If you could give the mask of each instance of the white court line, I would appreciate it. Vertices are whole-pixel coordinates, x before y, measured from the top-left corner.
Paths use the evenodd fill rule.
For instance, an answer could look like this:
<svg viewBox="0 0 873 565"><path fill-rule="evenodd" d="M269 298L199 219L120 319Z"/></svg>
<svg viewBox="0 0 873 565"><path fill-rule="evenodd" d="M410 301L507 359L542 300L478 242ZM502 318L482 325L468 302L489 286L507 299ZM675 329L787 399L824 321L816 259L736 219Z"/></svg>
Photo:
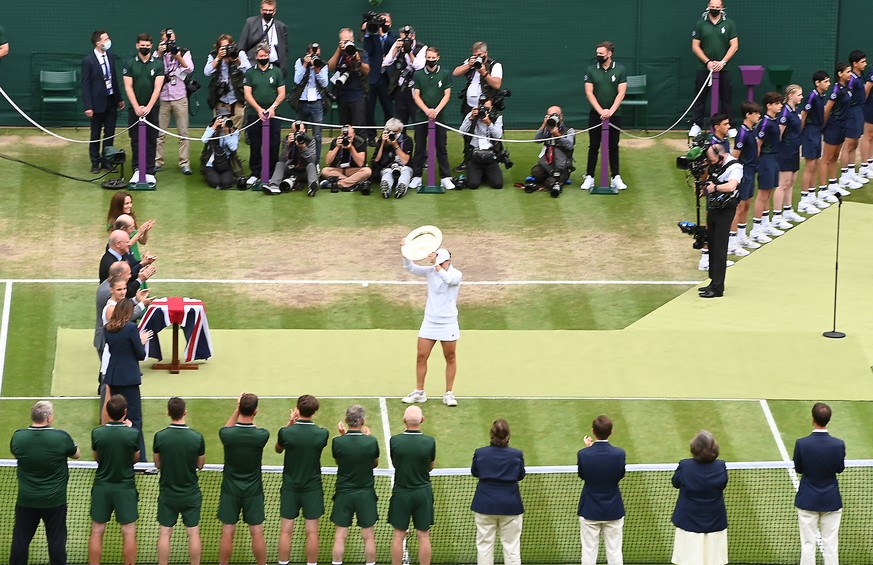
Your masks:
<svg viewBox="0 0 873 565"><path fill-rule="evenodd" d="M206 284L260 285L357 285L418 286L427 285L426 281L408 280L403 281L391 280L304 279L228 279L224 280L208 279L151 279L151 283ZM461 284L468 286L535 286L554 285L575 286L592 285L665 286L685 286L698 284L700 280L686 281L607 280L523 280L489 281L465 281ZM0 283L55 284L69 284L88 283L97 284L94 279L0 279Z"/></svg>
<svg viewBox="0 0 873 565"><path fill-rule="evenodd" d="M2 383L5 366L5 362L8 334L8 329L10 316L12 293L12 282L6 282L5 287L2 316L2 321L0 321L0 390L2 390Z"/></svg>
<svg viewBox="0 0 873 565"><path fill-rule="evenodd" d="M384 440L384 447L383 451L387 461L388 468L393 471L394 469L390 454L390 440L391 434L390 427L389 414L387 406L387 402L385 397L379 397L380 411L382 422L382 429ZM392 475L391 483L393 484L394 480Z"/></svg>
<svg viewBox="0 0 873 565"><path fill-rule="evenodd" d="M737 402L760 402L756 399L730 398L686 398L652 397L577 397L563 396L559 397L539 396L470 396L466 397L458 397L470 400L538 400L557 401L574 400L597 401L611 400L622 401L673 401L677 402L692 401ZM357 396L319 396L318 398L326 400L367 400L380 399L380 404L386 397L359 395ZM185 396L185 400L231 400L238 399L238 396ZM0 397L0 401L6 400L15 401L32 401L45 400L47 396L17 396L13 397ZM48 396L56 401L71 400L94 400L98 398L94 396ZM259 399L263 400L270 399L288 400L292 396L259 395ZM142 400L167 400L166 396L143 396Z"/></svg>
<svg viewBox="0 0 873 565"><path fill-rule="evenodd" d="M788 462L792 461L787 451L786 446L783 441L772 413L769 407L768 401L762 398L759 402L771 431L773 437L783 461ZM799 488L799 482L796 471L792 467L787 469L790 478L794 487L795 491Z"/></svg>

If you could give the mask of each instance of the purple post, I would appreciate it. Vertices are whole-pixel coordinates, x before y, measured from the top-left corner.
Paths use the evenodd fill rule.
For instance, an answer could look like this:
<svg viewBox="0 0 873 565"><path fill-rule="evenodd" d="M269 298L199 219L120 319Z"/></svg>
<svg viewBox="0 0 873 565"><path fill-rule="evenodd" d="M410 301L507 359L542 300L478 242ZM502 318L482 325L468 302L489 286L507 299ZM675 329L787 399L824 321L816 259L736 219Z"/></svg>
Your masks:
<svg viewBox="0 0 873 565"><path fill-rule="evenodd" d="M264 112L266 119L262 120L262 131L261 135L262 139L261 154L261 181L263 184L267 184L269 180L271 172L269 168L270 140L270 119L267 112Z"/></svg>
<svg viewBox="0 0 873 565"><path fill-rule="evenodd" d="M428 123L428 186L432 187L436 185L435 177L436 175L436 151L435 130L436 132L435 120L431 119Z"/></svg>
<svg viewBox="0 0 873 565"><path fill-rule="evenodd" d="M602 188L609 188L611 185L609 175L608 163L609 159L609 148L610 122L609 117L603 120L601 127L601 140L600 147L601 159L600 182L599 186Z"/></svg>
<svg viewBox="0 0 873 565"><path fill-rule="evenodd" d="M711 115L719 112L719 100L720 78L720 72L713 72L712 76L711 93Z"/></svg>
<svg viewBox="0 0 873 565"><path fill-rule="evenodd" d="M139 174L138 179L138 184L146 184L146 124L144 119L140 119L138 125L138 130L137 134L138 138L138 170Z"/></svg>

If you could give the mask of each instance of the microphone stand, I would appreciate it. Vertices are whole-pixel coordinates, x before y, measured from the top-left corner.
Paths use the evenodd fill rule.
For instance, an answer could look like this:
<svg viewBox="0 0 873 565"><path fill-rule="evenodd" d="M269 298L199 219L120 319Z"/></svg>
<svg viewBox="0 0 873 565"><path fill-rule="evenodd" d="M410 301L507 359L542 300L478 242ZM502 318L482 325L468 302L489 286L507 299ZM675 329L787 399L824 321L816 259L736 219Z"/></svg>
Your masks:
<svg viewBox="0 0 873 565"><path fill-rule="evenodd" d="M832 338L836 339L840 338L844 338L846 334L836 330L837 302L838 265L839 253L840 220L841 218L841 207L843 200L841 195L837 192L836 196L838 200L837 226L836 241L835 270L834 297L833 328L831 331L825 331L822 335L827 338Z"/></svg>

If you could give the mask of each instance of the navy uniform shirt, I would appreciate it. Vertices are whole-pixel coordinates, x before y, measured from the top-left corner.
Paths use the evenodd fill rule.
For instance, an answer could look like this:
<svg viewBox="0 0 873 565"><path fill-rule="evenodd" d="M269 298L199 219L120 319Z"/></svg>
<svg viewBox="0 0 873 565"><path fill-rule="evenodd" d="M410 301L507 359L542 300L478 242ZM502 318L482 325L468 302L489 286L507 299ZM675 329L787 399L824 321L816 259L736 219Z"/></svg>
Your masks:
<svg viewBox="0 0 873 565"><path fill-rule="evenodd" d="M847 85L842 85L836 82L831 89L828 97L828 101L832 101L833 103L827 122L844 122L846 118L848 108L850 104L852 96L852 92Z"/></svg>
<svg viewBox="0 0 873 565"><path fill-rule="evenodd" d="M709 141L712 146L720 145L725 148L727 152L730 152L730 142L726 139L721 139L714 134L709 134Z"/></svg>
<svg viewBox="0 0 873 565"><path fill-rule="evenodd" d="M848 82L848 86L852 94L852 99L849 106L859 106L864 105L866 98L865 82L863 78L852 73Z"/></svg>
<svg viewBox="0 0 873 565"><path fill-rule="evenodd" d="M750 129L744 124L742 124L736 138L734 148L740 151L738 160L747 168L757 169L758 163L758 152L756 136L757 127Z"/></svg>
<svg viewBox="0 0 873 565"><path fill-rule="evenodd" d="M806 114L805 127L816 127L821 128L823 125L823 116L825 101L825 97L820 94L814 88L809 94L803 109Z"/></svg>
<svg viewBox="0 0 873 565"><path fill-rule="evenodd" d="M800 120L799 109L791 109L786 103L780 113L778 121L780 126L786 126L782 134L780 149L781 154L788 156L793 152L797 152L797 150L800 146L801 122Z"/></svg>
<svg viewBox="0 0 873 565"><path fill-rule="evenodd" d="M871 91L871 95L866 98L865 104L867 108L868 112L873 112L873 91ZM867 72L866 83L873 83L873 68Z"/></svg>
<svg viewBox="0 0 873 565"><path fill-rule="evenodd" d="M767 115L764 115L758 127L757 138L763 141L760 150L761 155L770 154L776 154L780 145L780 133L778 120Z"/></svg>

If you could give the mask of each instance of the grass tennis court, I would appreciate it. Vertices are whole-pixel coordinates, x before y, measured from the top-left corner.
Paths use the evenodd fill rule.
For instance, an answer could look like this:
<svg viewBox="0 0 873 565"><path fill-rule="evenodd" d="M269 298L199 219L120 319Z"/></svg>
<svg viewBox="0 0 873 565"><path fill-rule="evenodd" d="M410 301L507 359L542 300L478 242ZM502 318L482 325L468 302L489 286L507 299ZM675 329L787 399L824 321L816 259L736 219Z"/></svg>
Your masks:
<svg viewBox="0 0 873 565"><path fill-rule="evenodd" d="M317 422L332 430L348 405L360 401L368 411L368 423L385 448L384 426L400 432L401 397L412 385L414 333L421 319L424 287L375 283L412 280L401 270L396 241L417 224L438 224L465 278L459 306L465 334L459 346L458 409L439 405L442 360L432 358L424 427L437 438L438 469L468 468L474 449L487 443L488 428L495 417L506 417L529 466L570 466L593 417L605 412L617 423L612 442L627 449L629 464L672 464L687 455L687 441L701 427L712 430L728 462L782 462L779 440L791 451L794 439L809 432L810 403L825 399L835 409L831 433L846 440L849 459L873 459L870 324L868 230L871 189L856 191L843 209L840 326L850 337L833 343L818 337L831 323L834 210L829 210L741 261L727 273L728 295L714 304L696 300L697 254L674 222L693 218L693 200L672 160L684 141L677 135L664 140L623 143L624 177L631 189L618 196L593 196L578 190L579 170L559 200L514 189L467 191L386 201L353 194L285 195L271 199L255 193L217 192L172 170L161 174L157 192L133 194L138 218L159 218L148 249L158 256L159 280L152 285L157 296L191 296L204 300L216 341L215 357L196 375L162 376L143 406L146 441L166 423L165 402L177 378L189 401L189 423L206 435L208 464L222 463L217 431L232 410L240 379L263 397L257 421L275 436L297 394L314 393L323 397ZM70 431L89 459L88 436L97 419L96 360L91 343L96 282L44 283L24 279L95 279L110 192L0 159L4 188L0 216L0 280L15 280L3 316L8 316L0 413L0 458L9 458L8 436L26 424L31 403L56 392L56 426ZM799 553L789 473L781 469L731 471L728 498L732 562L790 563ZM581 483L573 474L532 474L523 482L527 512L523 544L524 562L577 562L579 544L575 508ZM631 472L623 484L627 503L626 562L667 563L672 536L669 516L676 498L666 471ZM468 477L436 477L438 511L434 535L434 562L475 562L470 498L475 483ZM873 553L866 533L868 468L849 470L841 477L846 507L840 545L844 563L870 563ZM0 130L0 153L74 175L85 172L82 147L59 145L23 130ZM87 495L91 471L78 470L70 486L70 562L81 562L87 534ZM154 562L156 478L141 476L140 562ZM215 563L218 528L213 518L216 499L204 504L204 563ZM536 148L513 145L512 180L523 180ZM0 469L4 517L15 498L12 469ZM11 519L0 524L0 561L8 554ZM239 532L235 561L249 563L247 533ZM117 528L108 528L106 562L118 556ZM379 562L388 561L385 523L379 522ZM332 528L323 520L321 561L327 560ZM715 372L709 359L716 339L726 362ZM268 519L268 552L274 560L277 520ZM216 490L219 473L203 472L204 491ZM183 559L185 535L175 533L173 559ZM268 501L276 502L277 476L267 474ZM359 560L359 541L351 536L346 561ZM292 546L292 561L302 560L300 531ZM380 477L380 503L387 505L387 477ZM246 370L247 343L260 348ZM264 464L281 465L281 458L267 449ZM450 139L450 159L460 155L458 139ZM369 286L306 282L369 281ZM559 282L608 281L612 284L563 284ZM365 357L367 368L354 371L355 362ZM470 284L510 281L539 284ZM379 472L388 472L384 449ZM44 551L38 536L32 555ZM85 131L63 133L84 139Z"/></svg>

